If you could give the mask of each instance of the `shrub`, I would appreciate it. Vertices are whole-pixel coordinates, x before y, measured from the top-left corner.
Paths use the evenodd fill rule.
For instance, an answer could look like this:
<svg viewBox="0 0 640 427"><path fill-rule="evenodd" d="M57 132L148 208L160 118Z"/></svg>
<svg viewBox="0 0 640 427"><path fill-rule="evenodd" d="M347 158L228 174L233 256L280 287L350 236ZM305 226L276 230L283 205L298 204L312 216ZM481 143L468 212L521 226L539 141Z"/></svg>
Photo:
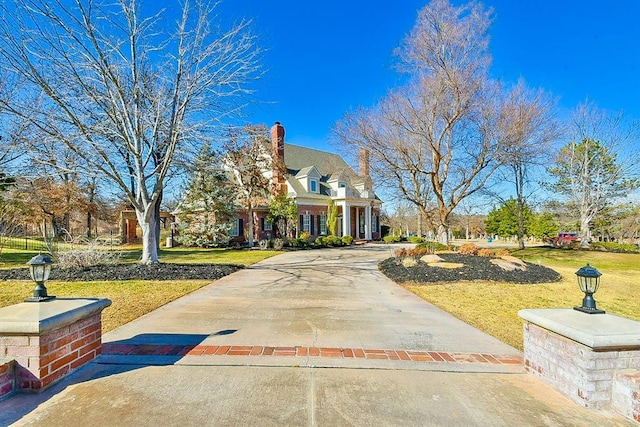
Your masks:
<svg viewBox="0 0 640 427"><path fill-rule="evenodd" d="M604 250L614 252L620 252L637 253L639 250L637 245L633 244L622 244L614 242L592 242L590 246L592 249L599 250Z"/></svg>
<svg viewBox="0 0 640 427"><path fill-rule="evenodd" d="M458 251L460 254L469 255L477 255L478 253L478 247L473 243L464 243L466 244L461 245Z"/></svg>
<svg viewBox="0 0 640 427"><path fill-rule="evenodd" d="M413 267L417 265L417 260L414 258L404 258L402 261L402 265L405 267Z"/></svg>
<svg viewBox="0 0 640 427"><path fill-rule="evenodd" d="M393 251L393 256L398 259L403 258L407 256L407 249L405 248L398 248Z"/></svg>
<svg viewBox="0 0 640 427"><path fill-rule="evenodd" d="M351 245L353 242L353 237L349 235L344 235L341 240L344 245Z"/></svg>
<svg viewBox="0 0 640 427"><path fill-rule="evenodd" d="M417 243L415 244L424 243L425 241L425 239L423 237L415 236L410 236L406 238L409 243Z"/></svg>
<svg viewBox="0 0 640 427"><path fill-rule="evenodd" d="M56 261L60 268L82 268L84 269L93 266L99 265L114 264L118 262L120 258L120 253L100 248L98 244L94 242L90 242L86 247L56 253Z"/></svg>
<svg viewBox="0 0 640 427"><path fill-rule="evenodd" d="M289 239L289 246L292 247L296 247L303 248L309 246L309 242L304 238L301 237L297 238L293 238Z"/></svg>
<svg viewBox="0 0 640 427"><path fill-rule="evenodd" d="M496 252L497 257L498 256L510 256L511 254L511 253L508 249L504 248L501 249Z"/></svg>
<svg viewBox="0 0 640 427"><path fill-rule="evenodd" d="M326 246L326 244L323 237L322 236L318 236L320 237L317 237L314 243L317 246L321 247Z"/></svg>
<svg viewBox="0 0 640 427"><path fill-rule="evenodd" d="M382 238L387 243L396 243L401 241L401 237L400 236L388 235Z"/></svg>
<svg viewBox="0 0 640 427"><path fill-rule="evenodd" d="M434 254L436 251L447 250L447 246L435 241L426 241L422 243L420 243L415 247L418 248L424 248L426 249L428 254Z"/></svg>
<svg viewBox="0 0 640 427"><path fill-rule="evenodd" d="M285 241L281 238L276 238L273 242L273 249L276 250L282 250L285 244Z"/></svg>
<svg viewBox="0 0 640 427"><path fill-rule="evenodd" d="M487 257L492 257L494 254L493 250L488 248L482 248L480 249L479 249L477 254L478 256Z"/></svg>
<svg viewBox="0 0 640 427"><path fill-rule="evenodd" d="M421 257L427 254L428 254L428 248L417 247L413 248L406 251L407 255L407 256L414 257Z"/></svg>
<svg viewBox="0 0 640 427"><path fill-rule="evenodd" d="M324 244L331 247L340 246L342 246L342 240L338 237L334 235L329 235L323 238L323 240Z"/></svg>

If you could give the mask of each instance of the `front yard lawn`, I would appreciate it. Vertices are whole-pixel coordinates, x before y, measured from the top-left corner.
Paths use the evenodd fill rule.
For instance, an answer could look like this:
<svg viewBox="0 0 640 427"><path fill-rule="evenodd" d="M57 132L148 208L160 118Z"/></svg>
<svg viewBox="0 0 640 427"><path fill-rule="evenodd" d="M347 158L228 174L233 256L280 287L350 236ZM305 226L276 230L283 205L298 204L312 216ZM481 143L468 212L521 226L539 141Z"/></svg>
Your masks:
<svg viewBox="0 0 640 427"><path fill-rule="evenodd" d="M519 284L484 281L439 283L435 284L415 283L403 283L405 287L419 296L468 323L505 342L518 349L523 347L522 321L517 314L519 310L527 308L570 308L581 305L584 294L579 290L575 272L588 262L602 273L600 288L594 297L597 301L598 307L610 313L640 321L640 255L589 251L562 250L542 247L513 252L514 255L534 264L549 267L561 274L561 280L553 283L535 284Z"/></svg>

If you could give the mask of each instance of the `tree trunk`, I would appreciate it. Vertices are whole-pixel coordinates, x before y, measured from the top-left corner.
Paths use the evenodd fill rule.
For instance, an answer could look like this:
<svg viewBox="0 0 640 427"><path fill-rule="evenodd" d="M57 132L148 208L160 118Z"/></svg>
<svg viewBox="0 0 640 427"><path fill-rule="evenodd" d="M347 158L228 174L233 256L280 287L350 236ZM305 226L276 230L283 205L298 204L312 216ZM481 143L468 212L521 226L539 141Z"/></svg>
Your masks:
<svg viewBox="0 0 640 427"><path fill-rule="evenodd" d="M524 236L525 232L524 228L524 203L518 202L518 211L517 215L518 219L518 239L519 249L521 250L525 249L525 245Z"/></svg>
<svg viewBox="0 0 640 427"><path fill-rule="evenodd" d="M440 224L437 231L438 235L438 241L443 244L447 246L449 246L449 230L447 226Z"/></svg>
<svg viewBox="0 0 640 427"><path fill-rule="evenodd" d="M90 239L92 238L92 216L90 212L87 212L87 238Z"/></svg>
<svg viewBox="0 0 640 427"><path fill-rule="evenodd" d="M156 235L156 252L159 252L160 246L161 221L160 220L161 218L160 213L160 209L163 197L163 192L161 191L157 201L155 205L155 209L154 210L156 217L155 231Z"/></svg>
<svg viewBox="0 0 640 427"><path fill-rule="evenodd" d="M251 249L254 245L254 226L253 209L249 206L247 218L248 226L248 245Z"/></svg>
<svg viewBox="0 0 640 427"><path fill-rule="evenodd" d="M580 248L587 248L590 246L591 238L590 226L591 220L589 216L585 216L581 215L580 224L580 235L581 239Z"/></svg>
<svg viewBox="0 0 640 427"><path fill-rule="evenodd" d="M159 263L158 250L159 239L157 232L159 220L159 217L155 208L149 205L148 210L148 215L145 215L145 212L140 212L136 210L137 219L142 231L142 237L143 247L141 259L141 264L154 264Z"/></svg>

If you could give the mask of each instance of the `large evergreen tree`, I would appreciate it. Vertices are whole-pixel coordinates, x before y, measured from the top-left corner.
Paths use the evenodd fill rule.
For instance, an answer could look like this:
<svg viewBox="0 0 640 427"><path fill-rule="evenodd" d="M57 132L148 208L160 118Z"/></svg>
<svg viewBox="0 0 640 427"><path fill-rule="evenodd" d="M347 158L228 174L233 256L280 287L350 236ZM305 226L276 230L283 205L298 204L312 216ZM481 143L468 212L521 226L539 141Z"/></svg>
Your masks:
<svg viewBox="0 0 640 427"><path fill-rule="evenodd" d="M521 211L519 204L515 199L512 198L505 201L499 208L495 208L489 213L485 222L485 227L488 234L497 235L503 238L518 236L521 228L519 211ZM533 216L530 208L525 204L522 210L522 217L523 233L527 234L529 230Z"/></svg>
<svg viewBox="0 0 640 427"><path fill-rule="evenodd" d="M185 196L178 209L178 217L180 221L178 241L185 245L206 247L226 245L230 241L229 233L231 229L230 221L235 217L235 204L236 194L232 185L224 171L218 165L219 159L208 143L205 143L194 162L189 181L185 192Z"/></svg>

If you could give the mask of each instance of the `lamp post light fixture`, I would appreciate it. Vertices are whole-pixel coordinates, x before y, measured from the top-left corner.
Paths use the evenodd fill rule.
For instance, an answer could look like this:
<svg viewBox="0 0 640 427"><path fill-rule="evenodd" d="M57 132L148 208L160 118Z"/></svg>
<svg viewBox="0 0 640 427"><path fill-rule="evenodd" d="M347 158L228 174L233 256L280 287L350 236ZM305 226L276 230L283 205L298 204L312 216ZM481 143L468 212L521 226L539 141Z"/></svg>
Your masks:
<svg viewBox="0 0 640 427"><path fill-rule="evenodd" d="M590 314L602 314L606 312L603 310L597 309L595 300L592 295L599 289L600 276L602 275L596 268L592 267L587 263L587 265L579 269L576 273L581 291L585 293L585 296L580 307L574 307L575 310Z"/></svg>
<svg viewBox="0 0 640 427"><path fill-rule="evenodd" d="M29 265L31 278L35 281L36 285L33 292L33 297L25 299L25 302L40 302L55 299L55 296L48 296L45 282L49 277L51 269L52 259L48 256L42 255L41 253L29 260L27 263Z"/></svg>

